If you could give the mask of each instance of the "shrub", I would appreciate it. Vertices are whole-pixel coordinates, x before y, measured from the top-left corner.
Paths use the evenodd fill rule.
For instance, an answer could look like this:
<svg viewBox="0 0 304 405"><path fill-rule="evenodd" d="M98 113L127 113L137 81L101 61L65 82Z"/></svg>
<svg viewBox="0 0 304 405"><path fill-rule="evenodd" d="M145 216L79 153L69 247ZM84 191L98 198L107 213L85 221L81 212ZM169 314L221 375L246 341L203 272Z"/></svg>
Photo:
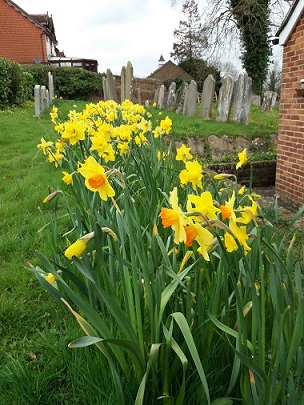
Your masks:
<svg viewBox="0 0 304 405"><path fill-rule="evenodd" d="M0 108L2 109L8 106L9 96L10 87L9 66L9 61L3 58L0 58Z"/></svg>

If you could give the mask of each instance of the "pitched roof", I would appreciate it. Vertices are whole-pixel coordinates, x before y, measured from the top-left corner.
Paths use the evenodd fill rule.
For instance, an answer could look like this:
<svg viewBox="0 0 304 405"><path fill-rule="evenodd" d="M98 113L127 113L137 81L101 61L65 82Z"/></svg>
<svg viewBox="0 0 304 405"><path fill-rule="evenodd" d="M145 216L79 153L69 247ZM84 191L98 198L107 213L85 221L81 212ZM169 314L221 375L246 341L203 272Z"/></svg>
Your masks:
<svg viewBox="0 0 304 405"><path fill-rule="evenodd" d="M162 80L172 79L179 78L188 81L193 80L193 77L184 70L178 66L170 60L169 60L149 75L148 78L154 78Z"/></svg>
<svg viewBox="0 0 304 405"><path fill-rule="evenodd" d="M290 8L281 25L276 33L275 37L272 42L275 44L285 45L302 15L304 11L304 0L294 0L294 1Z"/></svg>
<svg viewBox="0 0 304 405"><path fill-rule="evenodd" d="M31 15L29 14L19 6L11 0L4 0L9 5L19 12L32 23L36 25L37 27L41 29L46 33L48 37L50 37L55 44L57 44L53 22L52 17L47 14L39 14Z"/></svg>

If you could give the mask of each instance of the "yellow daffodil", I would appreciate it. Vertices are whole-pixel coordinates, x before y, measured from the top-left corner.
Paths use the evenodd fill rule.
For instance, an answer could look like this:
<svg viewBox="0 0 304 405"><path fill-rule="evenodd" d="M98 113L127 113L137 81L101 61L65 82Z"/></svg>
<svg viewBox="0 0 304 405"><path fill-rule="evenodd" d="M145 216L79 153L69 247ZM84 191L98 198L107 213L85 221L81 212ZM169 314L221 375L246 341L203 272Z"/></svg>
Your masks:
<svg viewBox="0 0 304 405"><path fill-rule="evenodd" d="M63 177L62 176L62 181L68 185L73 184L73 174L71 174L65 171L62 171Z"/></svg>
<svg viewBox="0 0 304 405"><path fill-rule="evenodd" d="M238 195L240 195L240 196L244 195L245 191L245 185L243 185L238 191Z"/></svg>
<svg viewBox="0 0 304 405"><path fill-rule="evenodd" d="M259 207L257 203L253 200L252 201L252 205L250 206L246 206L241 208L240 211L242 217L241 218L237 218L236 221L237 222L245 224L249 224L248 223L259 215L258 208Z"/></svg>
<svg viewBox="0 0 304 405"><path fill-rule="evenodd" d="M182 185L183 184L192 183L192 185L195 191L197 187L202 189L203 188L202 183L202 176L203 178L202 170L202 166L197 161L193 161L193 162L190 161L185 163L186 169L181 171L179 175L180 180Z"/></svg>
<svg viewBox="0 0 304 405"><path fill-rule="evenodd" d="M49 147L50 149L53 145L53 142L49 141L45 141L45 139L43 138L41 138L41 143L36 146L46 155L49 153Z"/></svg>
<svg viewBox="0 0 304 405"><path fill-rule="evenodd" d="M166 118L160 121L160 126L166 134L169 134L172 128L172 121L167 115Z"/></svg>
<svg viewBox="0 0 304 405"><path fill-rule="evenodd" d="M177 161L183 161L185 164L187 160L192 160L193 157L190 152L191 148L187 148L183 143L180 148L177 149L177 153L176 158Z"/></svg>
<svg viewBox="0 0 304 405"><path fill-rule="evenodd" d="M82 256L86 249L88 244L90 241L94 236L94 231L90 233L85 235L72 244L65 250L64 254L68 259L72 259L73 255L79 258L82 257Z"/></svg>
<svg viewBox="0 0 304 405"><path fill-rule="evenodd" d="M64 157L64 156L58 149L54 152L50 152L48 155L48 161L55 164L55 167L58 167L59 163L61 162Z"/></svg>
<svg viewBox="0 0 304 405"><path fill-rule="evenodd" d="M104 168L91 156L86 159L84 163L80 164L78 171L85 179L85 184L88 189L94 192L98 192L102 200L107 201L108 197L112 197L115 195L115 191L111 186L109 182Z"/></svg>
<svg viewBox="0 0 304 405"><path fill-rule="evenodd" d="M62 134L62 138L67 139L70 143L72 145L76 144L78 141L83 140L85 139L85 135L86 125L82 122L72 121L66 123L65 126L64 130Z"/></svg>
<svg viewBox="0 0 304 405"><path fill-rule="evenodd" d="M49 283L54 286L56 286L56 278L52 273L48 273L44 275L44 279Z"/></svg>
<svg viewBox="0 0 304 405"><path fill-rule="evenodd" d="M236 169L238 169L244 164L247 162L248 162L247 154L247 150L246 147L243 151L238 154L239 161L236 166Z"/></svg>
<svg viewBox="0 0 304 405"><path fill-rule="evenodd" d="M236 223L233 219L230 219L229 223L229 227L232 233L244 249L245 253L246 253L252 249L247 245L248 236L246 230L246 226L244 226L238 227ZM224 240L225 246L228 252L232 252L233 250L237 250L238 246L236 242L232 242L233 237L229 233L225 233Z"/></svg>
<svg viewBox="0 0 304 405"><path fill-rule="evenodd" d="M210 192L206 191L207 192L203 192L200 196L192 195L193 194L188 195L187 208L187 212L191 212L195 211L200 213L207 217L209 219L217 219L217 215L216 215L220 210L216 207L214 205L212 196Z"/></svg>
<svg viewBox="0 0 304 405"><path fill-rule="evenodd" d="M177 244L181 242L186 242L187 239L185 229L184 227L189 223L188 219L181 209L178 204L177 188L175 187L170 194L169 202L172 208L162 208L160 216L161 218L163 227L166 228L171 226L175 234L174 242Z"/></svg>

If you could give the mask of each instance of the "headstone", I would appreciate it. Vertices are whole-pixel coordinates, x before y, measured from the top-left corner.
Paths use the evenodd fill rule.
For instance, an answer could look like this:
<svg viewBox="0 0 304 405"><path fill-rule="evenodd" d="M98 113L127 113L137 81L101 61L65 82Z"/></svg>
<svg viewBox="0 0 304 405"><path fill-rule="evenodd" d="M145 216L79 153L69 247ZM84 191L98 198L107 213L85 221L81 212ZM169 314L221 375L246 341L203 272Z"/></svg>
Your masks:
<svg viewBox="0 0 304 405"><path fill-rule="evenodd" d="M275 92L273 92L271 106L272 109L275 108L276 103L277 99L277 93Z"/></svg>
<svg viewBox="0 0 304 405"><path fill-rule="evenodd" d="M53 76L50 71L49 73L48 71L48 79L49 87L48 85L49 91L49 99L52 100L54 99L54 87Z"/></svg>
<svg viewBox="0 0 304 405"><path fill-rule="evenodd" d="M113 77L112 73L110 69L107 69L106 74L106 82L107 94L107 98L108 100L112 100L116 102L117 100L116 90L115 85L115 81Z"/></svg>
<svg viewBox="0 0 304 405"><path fill-rule="evenodd" d="M260 108L261 104L261 96L259 95L254 95L253 93L252 97L252 101L251 102L253 106L259 106Z"/></svg>
<svg viewBox="0 0 304 405"><path fill-rule="evenodd" d="M222 85L219 92L218 103L218 108L216 120L219 121L228 121L230 115L232 103L233 91L234 85L234 81L232 77L230 76L226 76L223 81Z"/></svg>
<svg viewBox="0 0 304 405"><path fill-rule="evenodd" d="M35 116L40 116L41 110L40 93L40 85L35 85L34 89L34 93L35 111Z"/></svg>
<svg viewBox="0 0 304 405"><path fill-rule="evenodd" d="M40 107L41 105L41 111L45 111L44 110L48 105L48 96L46 86L42 85L40 88L40 98L41 102Z"/></svg>
<svg viewBox="0 0 304 405"><path fill-rule="evenodd" d="M176 103L176 82L172 81L170 84L168 91L168 93L166 103L165 105L166 109L171 110L173 109Z"/></svg>
<svg viewBox="0 0 304 405"><path fill-rule="evenodd" d="M126 84L125 86L126 76L126 69L124 65L121 70L121 102L123 102L124 101L126 97L125 96L125 92Z"/></svg>
<svg viewBox="0 0 304 405"><path fill-rule="evenodd" d="M149 107L150 105L150 104L149 100L146 100L145 103L145 107Z"/></svg>
<svg viewBox="0 0 304 405"><path fill-rule="evenodd" d="M125 99L130 99L128 100L132 101L131 99L133 80L133 67L131 62L129 61L127 62L126 71L125 90Z"/></svg>
<svg viewBox="0 0 304 405"><path fill-rule="evenodd" d="M159 91L158 99L157 104L157 108L159 109L163 109L164 107L164 100L165 86L163 85L161 85Z"/></svg>
<svg viewBox="0 0 304 405"><path fill-rule="evenodd" d="M184 101L186 94L188 85L186 82L182 82L182 84L180 87L178 92L177 93L177 104L176 113L181 113L183 109Z"/></svg>
<svg viewBox="0 0 304 405"><path fill-rule="evenodd" d="M251 99L251 95L252 81L248 74L244 73L239 75L237 81L235 82L234 89L233 112L233 120L239 123L248 124L250 115Z"/></svg>
<svg viewBox="0 0 304 405"><path fill-rule="evenodd" d="M272 106L272 104L273 92L268 90L269 91L265 91L263 97L263 101L262 108L264 112L269 112L271 110Z"/></svg>
<svg viewBox="0 0 304 405"><path fill-rule="evenodd" d="M189 88L189 84L186 84L184 90L183 97L184 97L182 110L182 114L186 114L188 101Z"/></svg>
<svg viewBox="0 0 304 405"><path fill-rule="evenodd" d="M155 89L154 98L154 103L157 104L160 90L160 86L159 86Z"/></svg>
<svg viewBox="0 0 304 405"><path fill-rule="evenodd" d="M188 92L187 101L185 109L185 114L189 116L194 116L196 115L197 105L197 83L193 80L191 80L191 81L188 88Z"/></svg>
<svg viewBox="0 0 304 405"><path fill-rule="evenodd" d="M108 96L107 81L105 77L103 77L102 80L103 87L104 101L106 101L110 98Z"/></svg>
<svg viewBox="0 0 304 405"><path fill-rule="evenodd" d="M214 78L210 73L207 78L205 80L203 86L203 90L201 100L201 117L205 119L209 119L211 118L213 105L215 89L215 80Z"/></svg>

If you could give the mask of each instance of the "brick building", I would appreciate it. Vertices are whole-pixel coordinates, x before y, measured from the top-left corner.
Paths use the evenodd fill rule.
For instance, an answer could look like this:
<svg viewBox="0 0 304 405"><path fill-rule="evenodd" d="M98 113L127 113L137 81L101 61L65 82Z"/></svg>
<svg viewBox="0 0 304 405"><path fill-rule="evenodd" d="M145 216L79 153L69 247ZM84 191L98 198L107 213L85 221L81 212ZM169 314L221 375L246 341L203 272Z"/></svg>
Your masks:
<svg viewBox="0 0 304 405"><path fill-rule="evenodd" d="M273 42L283 46L282 81L280 105L280 117L277 154L276 191L281 200L295 207L298 207L304 204L304 0L295 0L279 29Z"/></svg>
<svg viewBox="0 0 304 405"><path fill-rule="evenodd" d="M58 51L56 47L57 43L52 17L47 14L30 15L11 0L0 0L0 57L15 61L20 64L44 63L48 62L48 55L56 55Z"/></svg>
<svg viewBox="0 0 304 405"><path fill-rule="evenodd" d="M14 61L22 65L31 65L36 63L51 64L57 66L76 67L97 72L98 62L93 59L66 57L63 53L58 50L53 19L47 14L29 14L15 3L10 0L0 0L0 57Z"/></svg>

